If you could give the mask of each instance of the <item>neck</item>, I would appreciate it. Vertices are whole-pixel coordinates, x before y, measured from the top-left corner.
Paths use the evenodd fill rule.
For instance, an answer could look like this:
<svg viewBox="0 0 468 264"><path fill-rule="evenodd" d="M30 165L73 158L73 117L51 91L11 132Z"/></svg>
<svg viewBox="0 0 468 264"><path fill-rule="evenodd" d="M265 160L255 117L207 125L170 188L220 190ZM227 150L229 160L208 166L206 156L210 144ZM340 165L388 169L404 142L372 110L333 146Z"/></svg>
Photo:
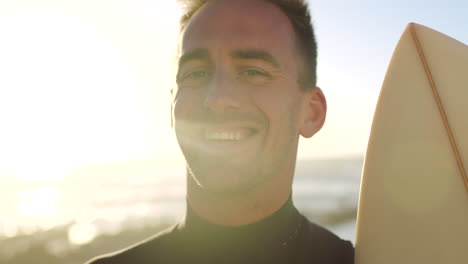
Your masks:
<svg viewBox="0 0 468 264"><path fill-rule="evenodd" d="M271 215L283 206L291 194L291 189L294 171L294 163L291 168L287 168L291 175L282 175L279 177L275 177L255 188L247 192L236 194L222 195L208 191L198 185L194 179L187 173L187 198L188 202L195 213L206 220L215 224L229 226L239 226L254 223L263 219Z"/></svg>

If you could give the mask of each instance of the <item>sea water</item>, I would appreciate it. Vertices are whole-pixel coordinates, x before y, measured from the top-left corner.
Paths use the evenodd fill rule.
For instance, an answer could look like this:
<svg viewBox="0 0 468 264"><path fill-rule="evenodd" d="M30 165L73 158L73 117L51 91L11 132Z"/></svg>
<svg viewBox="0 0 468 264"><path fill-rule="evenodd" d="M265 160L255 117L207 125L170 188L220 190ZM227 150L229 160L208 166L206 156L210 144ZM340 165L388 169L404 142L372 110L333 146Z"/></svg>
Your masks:
<svg viewBox="0 0 468 264"><path fill-rule="evenodd" d="M68 226L72 243L91 243L93 239L101 234L116 234L126 229L155 222L172 223L181 219L185 211L185 169L182 163L167 163L137 162L121 165L112 164L95 166L78 170L73 175L58 182L46 183L20 183L13 180L3 181L1 186L0 229L0 238L10 238L20 235L31 235L60 226ZM293 187L293 200L298 209L312 221L322 224L344 238L353 241L355 236L355 215L357 206L361 172L363 159L362 158L313 159L298 160ZM73 234L77 235L74 239Z"/></svg>

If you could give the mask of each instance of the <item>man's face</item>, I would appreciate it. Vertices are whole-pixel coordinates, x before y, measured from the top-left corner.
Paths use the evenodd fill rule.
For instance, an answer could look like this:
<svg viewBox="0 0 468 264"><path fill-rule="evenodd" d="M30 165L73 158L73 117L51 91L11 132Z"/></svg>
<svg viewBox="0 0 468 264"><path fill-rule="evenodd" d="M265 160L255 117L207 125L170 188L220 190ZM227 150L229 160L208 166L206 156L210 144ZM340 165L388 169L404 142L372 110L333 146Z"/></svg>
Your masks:
<svg viewBox="0 0 468 264"><path fill-rule="evenodd" d="M177 82L178 88L174 101L173 109L175 131L179 144L186 159L189 171L201 187L217 192L235 192L249 190L274 177L292 176L296 157L299 132L303 117L304 93L298 86L298 79L301 65L296 48L294 31L286 15L273 5L264 1L252 0L230 1L222 0L209 2L191 19L182 35Z"/></svg>

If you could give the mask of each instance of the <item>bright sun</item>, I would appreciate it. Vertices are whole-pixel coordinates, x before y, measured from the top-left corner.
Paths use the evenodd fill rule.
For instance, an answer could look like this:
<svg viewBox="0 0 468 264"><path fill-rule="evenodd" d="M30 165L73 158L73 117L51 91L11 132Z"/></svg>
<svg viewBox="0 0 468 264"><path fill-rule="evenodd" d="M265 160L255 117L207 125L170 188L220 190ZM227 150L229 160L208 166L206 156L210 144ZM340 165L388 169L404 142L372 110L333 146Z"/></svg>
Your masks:
<svg viewBox="0 0 468 264"><path fill-rule="evenodd" d="M45 1L38 6L32 1L27 10L12 4L0 11L0 34L5 41L0 42L0 71L3 75L0 79L0 172L0 178L6 175L26 182L44 182L58 180L66 175L74 168L86 163L114 162L152 155L165 148L170 134L168 104L172 67L167 67L171 52L166 52L175 45L169 41L160 42L160 36L176 39L175 29L179 12L172 1L152 4L167 5L157 10L164 10L165 14L141 14L141 8L133 12L127 10L128 6L115 4L111 6L93 4L94 9L85 9L93 2L84 1L59 4L54 1ZM165 25L160 24L161 15L169 19ZM160 123L164 124L165 129L160 129ZM153 29L154 35L148 34Z"/></svg>

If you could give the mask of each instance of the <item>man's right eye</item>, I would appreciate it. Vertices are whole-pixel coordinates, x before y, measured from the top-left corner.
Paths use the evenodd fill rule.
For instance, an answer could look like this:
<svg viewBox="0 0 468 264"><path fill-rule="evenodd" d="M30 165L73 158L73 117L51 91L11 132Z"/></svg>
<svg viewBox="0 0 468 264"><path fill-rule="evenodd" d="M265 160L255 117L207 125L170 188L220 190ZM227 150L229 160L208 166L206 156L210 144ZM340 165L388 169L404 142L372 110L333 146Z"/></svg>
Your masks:
<svg viewBox="0 0 468 264"><path fill-rule="evenodd" d="M207 77L208 75L209 74L205 71L197 71L193 72L189 73L188 79L189 78L198 79Z"/></svg>
<svg viewBox="0 0 468 264"><path fill-rule="evenodd" d="M197 71L192 71L185 74L181 76L180 81L197 81L202 80L208 77L209 75L209 73L207 71L203 70L195 70Z"/></svg>
<svg viewBox="0 0 468 264"><path fill-rule="evenodd" d="M177 79L177 85L181 88L185 87L186 88L199 88L204 86L209 81L210 77L210 71L206 69L202 68L197 68L199 69L193 69L182 72L180 76Z"/></svg>

